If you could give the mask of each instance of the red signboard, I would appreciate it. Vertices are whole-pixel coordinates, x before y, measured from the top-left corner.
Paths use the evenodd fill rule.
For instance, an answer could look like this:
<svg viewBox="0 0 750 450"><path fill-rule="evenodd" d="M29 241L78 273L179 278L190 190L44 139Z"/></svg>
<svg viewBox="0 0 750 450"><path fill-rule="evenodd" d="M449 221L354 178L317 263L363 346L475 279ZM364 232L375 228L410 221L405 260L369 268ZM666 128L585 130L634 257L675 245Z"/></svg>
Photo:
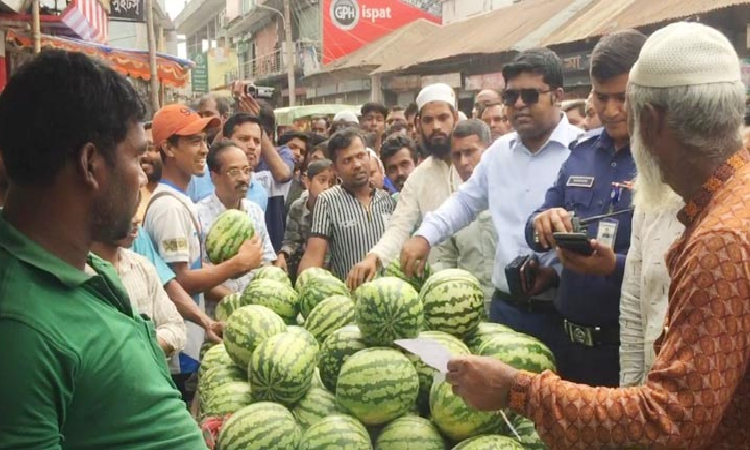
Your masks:
<svg viewBox="0 0 750 450"><path fill-rule="evenodd" d="M327 64L416 20L423 18L436 23L441 23L441 18L417 6L412 6L409 0L324 0L322 4L323 24L323 63Z"/></svg>

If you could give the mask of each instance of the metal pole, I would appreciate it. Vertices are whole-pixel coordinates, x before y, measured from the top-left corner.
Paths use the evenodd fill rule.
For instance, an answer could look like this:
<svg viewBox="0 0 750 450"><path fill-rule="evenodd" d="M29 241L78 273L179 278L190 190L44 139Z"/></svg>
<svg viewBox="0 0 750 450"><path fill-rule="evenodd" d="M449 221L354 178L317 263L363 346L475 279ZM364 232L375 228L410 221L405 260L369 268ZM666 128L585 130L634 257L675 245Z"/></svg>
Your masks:
<svg viewBox="0 0 750 450"><path fill-rule="evenodd" d="M290 4L290 0L284 0L284 18L285 38L287 57L287 72L288 82L289 102L289 106L296 106L296 86L295 63L295 55L291 24Z"/></svg>
<svg viewBox="0 0 750 450"><path fill-rule="evenodd" d="M159 98L159 87L156 58L156 43L154 27L154 23L153 0L146 0L145 3L147 10L147 34L149 57L150 79L150 93L153 111L155 113L160 109Z"/></svg>
<svg viewBox="0 0 750 450"><path fill-rule="evenodd" d="M40 53L41 49L41 42L40 19L40 0L32 0L32 27L33 49L34 53L36 54Z"/></svg>

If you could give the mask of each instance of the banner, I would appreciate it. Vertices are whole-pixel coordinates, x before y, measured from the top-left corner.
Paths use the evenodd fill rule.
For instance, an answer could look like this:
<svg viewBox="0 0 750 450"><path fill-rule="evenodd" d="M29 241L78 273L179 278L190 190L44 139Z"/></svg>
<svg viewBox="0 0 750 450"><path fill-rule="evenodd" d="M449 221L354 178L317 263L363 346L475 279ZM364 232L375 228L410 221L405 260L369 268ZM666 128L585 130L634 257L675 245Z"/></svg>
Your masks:
<svg viewBox="0 0 750 450"><path fill-rule="evenodd" d="M110 0L110 7L111 11L109 17L111 21L138 22L145 22L145 18L142 0Z"/></svg>
<svg viewBox="0 0 750 450"><path fill-rule="evenodd" d="M441 23L441 17L434 14L440 8L440 2L435 0L408 1L402 0L324 0L322 5L323 23L323 63L327 64L350 53L408 24L421 18L437 23Z"/></svg>
<svg viewBox="0 0 750 450"><path fill-rule="evenodd" d="M207 93L209 89L208 82L208 63L207 52L197 53L190 56L190 59L194 61L195 65L191 70L191 88L192 92Z"/></svg>

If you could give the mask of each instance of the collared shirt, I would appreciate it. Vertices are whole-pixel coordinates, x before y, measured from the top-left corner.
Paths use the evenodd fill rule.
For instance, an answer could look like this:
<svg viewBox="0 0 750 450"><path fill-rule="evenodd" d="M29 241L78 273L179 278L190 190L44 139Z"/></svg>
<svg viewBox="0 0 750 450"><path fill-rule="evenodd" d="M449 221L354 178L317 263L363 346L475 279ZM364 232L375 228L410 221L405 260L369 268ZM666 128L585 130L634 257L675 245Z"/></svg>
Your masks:
<svg viewBox="0 0 750 450"><path fill-rule="evenodd" d="M384 267L400 255L401 248L421 223L427 213L436 209L461 185L462 181L452 166L447 164L441 159L430 156L417 166L407 179L402 190L398 195L395 210L386 230L382 237L370 251L377 256ZM447 242L430 251L429 264L435 265L446 260L450 263L456 259L450 255L455 255L455 248L451 248L451 243Z"/></svg>
<svg viewBox="0 0 750 450"><path fill-rule="evenodd" d="M288 166L290 170L293 174L296 163L294 156L290 149L285 145L277 148L279 155L283 162ZM270 167L267 163L264 157L261 155L258 165L255 170L257 172L270 171Z"/></svg>
<svg viewBox="0 0 750 450"><path fill-rule="evenodd" d="M623 188L617 190L616 195L613 199L613 183L630 181L635 178L636 168L629 146L615 151L614 142L604 131L598 137L591 136L576 145L563 165L556 180L547 192L543 205L530 216L526 224L526 241L530 247L538 251L543 251L539 243L535 242L533 221L540 212L553 208L562 208L575 213L576 218L585 218L613 212L628 210L631 206L631 191ZM619 318L619 301L626 254L628 250L631 231L632 210L607 220L617 220L616 235L614 241L614 251L616 255L616 268L610 276L594 276L579 273L563 268L560 283L555 300L555 306L562 315L574 323L590 326L617 326ZM597 237L600 221L588 225L588 236L593 239Z"/></svg>
<svg viewBox="0 0 750 450"><path fill-rule="evenodd" d="M750 155L742 149L720 166L678 215L687 231L671 248L666 259L672 281L664 332L657 342L657 356L644 386L622 389L595 388L564 381L548 370L539 376L520 371L512 387L512 409L534 421L540 436L552 450L557 449L626 448L675 448L733 450L748 448L750 429L746 425L750 412L750 338L750 164Z"/></svg>
<svg viewBox="0 0 750 450"><path fill-rule="evenodd" d="M210 171L207 165L202 176L192 176L186 192L193 203L197 203L201 200L213 194L215 189L210 176ZM268 195L264 187L253 179L250 183L246 198L251 201L259 205L265 213L268 205Z"/></svg>
<svg viewBox="0 0 750 450"><path fill-rule="evenodd" d="M259 206L243 199L241 209L246 212L251 219L255 230L256 235L260 238L263 246L262 264L268 264L274 262L277 258L269 237L265 222L264 215ZM198 203L197 210L199 219L204 230L208 231L219 216L227 209L215 193ZM242 292L254 277L254 270L241 277L227 280L223 285L233 292Z"/></svg>
<svg viewBox="0 0 750 450"><path fill-rule="evenodd" d="M285 229L285 201L292 183L291 180L283 183L277 182L270 171L256 171L253 176L253 181L264 187L268 195L268 206L265 212L265 219L268 232L274 249L278 251L281 248Z"/></svg>
<svg viewBox="0 0 750 450"><path fill-rule="evenodd" d="M684 227L676 218L680 202L676 206L655 211L645 211L637 209L634 214L630 245L626 260L620 303L620 386L636 386L642 384L655 359L654 343L663 330L664 318L666 313L670 280L665 261L665 256L672 243L682 235Z"/></svg>
<svg viewBox="0 0 750 450"><path fill-rule="evenodd" d="M150 237L143 227L139 225L137 236L132 245L131 250L140 255L148 259L155 268L160 279L162 286L166 286L166 284L175 279L176 275L173 270L169 267L160 255L156 251Z"/></svg>
<svg viewBox="0 0 750 450"><path fill-rule="evenodd" d="M367 252L381 238L390 219L395 205L389 194L379 189L373 189L369 206L363 205L356 197L341 186L334 186L320 194L314 207L311 231L310 236L323 238L328 241L332 272L341 279L345 279L351 268L366 256Z"/></svg>
<svg viewBox="0 0 750 450"><path fill-rule="evenodd" d="M0 448L130 448L147 449L182 448L196 449L205 448L200 432L171 380L162 350L158 345L152 322L143 319L132 310L127 294L112 266L94 255L88 255L88 271L78 270L48 252L11 225L0 214L0 343L0 365L4 374L0 378Z"/></svg>
<svg viewBox="0 0 750 450"><path fill-rule="evenodd" d="M485 152L469 180L437 210L428 215L416 234L423 236L432 246L443 241L472 222L481 211L489 209L496 232L499 237L496 248L492 278L494 286L505 293L509 292L504 270L506 265L518 256L532 253L525 241L523 230L528 215L543 202L545 191L554 180L562 164L570 153L568 146L583 132L569 123L564 115L541 150L531 153L514 132L501 137Z"/></svg>
<svg viewBox="0 0 750 450"><path fill-rule="evenodd" d="M134 312L148 316L154 323L156 330L156 336L174 348L174 353L179 353L184 347L186 339L186 326L175 305L168 297L157 274L155 267L145 258L128 249L120 248L118 252L118 262L116 270L126 290Z"/></svg>
<svg viewBox="0 0 750 450"><path fill-rule="evenodd" d="M479 213L476 219L466 227L454 235L453 239L457 252L457 268L469 271L477 277L481 284L485 299L485 305L489 311L488 307L495 289L492 281L494 262L498 238L493 224L491 215L489 211L484 211Z"/></svg>

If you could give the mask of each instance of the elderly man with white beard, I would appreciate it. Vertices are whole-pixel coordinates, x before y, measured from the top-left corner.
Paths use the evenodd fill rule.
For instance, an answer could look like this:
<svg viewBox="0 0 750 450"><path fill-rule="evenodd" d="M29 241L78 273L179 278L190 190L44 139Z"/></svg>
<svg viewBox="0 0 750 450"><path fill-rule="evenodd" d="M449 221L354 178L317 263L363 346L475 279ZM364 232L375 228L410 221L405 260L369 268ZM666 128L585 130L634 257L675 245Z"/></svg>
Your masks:
<svg viewBox="0 0 750 450"><path fill-rule="evenodd" d="M743 147L740 132L744 111L745 89L741 80L739 59L728 39L716 30L697 23L673 23L649 37L629 78L627 101L633 153L639 170L638 192L654 206L661 208L671 189L687 204L676 216L687 229L669 250L666 260L672 282L664 328L655 345L657 356L643 386L628 388L596 388L564 381L549 370L539 375L515 369L495 359L464 355L449 361L447 379L456 394L479 410L497 410L510 406L511 410L533 420L542 439L553 449L634 448L740 449L749 447L750 429L745 424L750 411L750 241L750 154Z"/></svg>

